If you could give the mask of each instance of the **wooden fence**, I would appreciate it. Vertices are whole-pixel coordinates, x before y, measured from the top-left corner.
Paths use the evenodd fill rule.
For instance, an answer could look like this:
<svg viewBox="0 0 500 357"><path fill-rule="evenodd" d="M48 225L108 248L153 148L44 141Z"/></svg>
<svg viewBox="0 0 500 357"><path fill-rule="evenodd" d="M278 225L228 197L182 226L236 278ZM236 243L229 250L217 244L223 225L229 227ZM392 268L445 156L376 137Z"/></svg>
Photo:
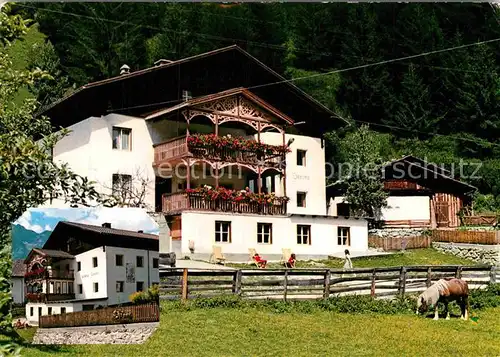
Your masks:
<svg viewBox="0 0 500 357"><path fill-rule="evenodd" d="M432 240L430 236L427 235L423 236L415 236L402 238L400 237L390 237L368 236L368 245L371 247L382 248L386 251L395 250L414 249L421 248L427 248L431 246Z"/></svg>
<svg viewBox="0 0 500 357"><path fill-rule="evenodd" d="M199 297L214 297L226 295L235 295L250 299L261 299L265 298L289 300L296 299L311 299L328 298L332 296L350 294L368 294L375 297L394 297L409 294L419 293L441 278L460 277L467 281L470 289L486 287L490 283L500 282L500 272L493 267L485 265L471 266L412 266L353 269L349 271L338 269L270 269L236 270L195 270L168 268L160 269L160 300L189 299Z"/></svg>
<svg viewBox="0 0 500 357"><path fill-rule="evenodd" d="M500 231L493 230L491 231L484 231L462 230L433 230L431 234L432 237L432 241L441 242L465 243L476 244L488 244L486 245L500 244Z"/></svg>
<svg viewBox="0 0 500 357"><path fill-rule="evenodd" d="M493 226L498 223L499 216L495 215L477 215L475 216L466 216L462 217L461 221L462 225L482 226Z"/></svg>
<svg viewBox="0 0 500 357"><path fill-rule="evenodd" d="M155 322L159 321L159 308L158 304L146 304L142 305L135 305L119 307L109 307L101 309L68 313L62 314L41 316L39 319L39 326L42 328L67 327L102 325L122 324L127 323L134 323Z"/></svg>

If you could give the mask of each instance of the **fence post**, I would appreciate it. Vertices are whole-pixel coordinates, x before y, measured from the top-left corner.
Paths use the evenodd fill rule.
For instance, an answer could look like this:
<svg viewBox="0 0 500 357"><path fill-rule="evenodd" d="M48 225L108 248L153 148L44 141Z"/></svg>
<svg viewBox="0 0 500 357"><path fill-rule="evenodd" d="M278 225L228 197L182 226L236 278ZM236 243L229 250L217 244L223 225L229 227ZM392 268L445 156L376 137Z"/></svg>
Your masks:
<svg viewBox="0 0 500 357"><path fill-rule="evenodd" d="M285 270L284 281L284 300L286 303L287 299L287 293L288 277L288 269Z"/></svg>
<svg viewBox="0 0 500 357"><path fill-rule="evenodd" d="M490 284L495 284L496 282L496 269L495 265L492 265L490 271Z"/></svg>
<svg viewBox="0 0 500 357"><path fill-rule="evenodd" d="M370 293L372 297L375 297L375 285L376 277L376 273L375 268L372 273L371 287L371 291Z"/></svg>
<svg viewBox="0 0 500 357"><path fill-rule="evenodd" d="M406 269L403 265L403 267L401 267L400 280L400 293L403 298L405 294L406 280Z"/></svg>
<svg viewBox="0 0 500 357"><path fill-rule="evenodd" d="M330 295L330 286L331 272L328 268L325 273L324 286L324 293L323 295L324 299L328 299Z"/></svg>
<svg viewBox="0 0 500 357"><path fill-rule="evenodd" d="M237 295L240 295L241 293L242 275L242 271L241 270L237 270L235 273L235 275L233 277L233 293Z"/></svg>
<svg viewBox="0 0 500 357"><path fill-rule="evenodd" d="M427 271L427 275L426 286L428 289L431 285L431 280L432 274L431 267L429 267Z"/></svg>
<svg viewBox="0 0 500 357"><path fill-rule="evenodd" d="M182 288L182 294L181 299L182 301L186 301L188 297L188 269L186 268L185 267L183 271Z"/></svg>
<svg viewBox="0 0 500 357"><path fill-rule="evenodd" d="M455 276L457 279L461 279L462 273L462 266L458 266L456 272Z"/></svg>

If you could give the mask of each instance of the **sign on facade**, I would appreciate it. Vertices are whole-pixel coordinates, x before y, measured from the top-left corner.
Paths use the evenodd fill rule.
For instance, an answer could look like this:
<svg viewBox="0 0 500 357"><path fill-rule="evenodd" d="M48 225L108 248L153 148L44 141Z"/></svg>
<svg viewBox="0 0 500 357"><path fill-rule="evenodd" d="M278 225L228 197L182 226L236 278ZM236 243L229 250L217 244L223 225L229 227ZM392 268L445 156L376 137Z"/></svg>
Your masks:
<svg viewBox="0 0 500 357"><path fill-rule="evenodd" d="M126 263L126 282L129 283L135 283L135 268L133 264L131 263Z"/></svg>

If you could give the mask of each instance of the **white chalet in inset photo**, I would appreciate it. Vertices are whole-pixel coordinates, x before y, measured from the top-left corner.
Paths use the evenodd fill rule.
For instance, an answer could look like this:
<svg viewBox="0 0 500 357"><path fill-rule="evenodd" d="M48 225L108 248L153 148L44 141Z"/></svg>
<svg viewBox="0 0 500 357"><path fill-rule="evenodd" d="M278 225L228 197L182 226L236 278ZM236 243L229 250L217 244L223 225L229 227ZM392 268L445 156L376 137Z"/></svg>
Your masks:
<svg viewBox="0 0 500 357"><path fill-rule="evenodd" d="M129 296L134 292L147 290L151 286L159 283L159 245L158 236L136 232L114 229L108 223L98 226L69 222L59 222L42 248L34 248L25 260L26 271L25 275L26 293L26 317L28 321L37 323L39 316L91 310L101 306L115 305L129 302Z"/></svg>
<svg viewBox="0 0 500 357"><path fill-rule="evenodd" d="M123 204L144 207L160 216L160 242L161 252L175 252L178 257L189 256L194 259L207 259L218 245L228 260L246 261L251 248L270 259L279 259L284 248L293 251L298 259L321 258L349 249L354 252L365 252L368 248L367 220L355 217L333 216L327 214L325 155L323 133L339 126L339 121L330 110L237 46L232 46L177 61L163 62L156 66L86 85L70 96L50 106L43 111L54 123L71 129L71 134L60 141L53 150L53 160L67 163L75 172L96 182L101 193L114 195L123 199ZM258 84L276 82L273 86L260 88Z"/></svg>

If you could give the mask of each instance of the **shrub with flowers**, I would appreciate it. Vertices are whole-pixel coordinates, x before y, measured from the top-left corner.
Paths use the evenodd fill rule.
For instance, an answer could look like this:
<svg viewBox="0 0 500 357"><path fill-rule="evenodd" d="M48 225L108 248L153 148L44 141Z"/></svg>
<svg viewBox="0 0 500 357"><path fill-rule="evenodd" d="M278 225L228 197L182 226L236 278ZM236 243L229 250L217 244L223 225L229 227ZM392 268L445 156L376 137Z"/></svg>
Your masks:
<svg viewBox="0 0 500 357"><path fill-rule="evenodd" d="M223 187L213 188L210 186L205 185L205 186L193 189L186 190L187 195L196 195L201 197L206 200L213 201L220 199L237 203L254 203L271 205L276 204L280 204L288 202L289 198L285 196L277 196L273 193L254 193L250 191L248 187L244 190L235 190L227 189Z"/></svg>
<svg viewBox="0 0 500 357"><path fill-rule="evenodd" d="M187 140L188 146L195 149L220 149L224 148L233 151L243 151L252 152L261 155L271 156L282 155L292 151L290 149L287 145L271 145L243 138L244 137L233 137L229 135L225 136L218 136L214 134L195 134L188 136Z"/></svg>
<svg viewBox="0 0 500 357"><path fill-rule="evenodd" d="M25 273L24 277L26 278L30 278L39 277L45 274L46 270L46 268L42 268L36 269Z"/></svg>
<svg viewBox="0 0 500 357"><path fill-rule="evenodd" d="M26 300L30 302L44 302L44 295L41 293L27 293L26 296Z"/></svg>

